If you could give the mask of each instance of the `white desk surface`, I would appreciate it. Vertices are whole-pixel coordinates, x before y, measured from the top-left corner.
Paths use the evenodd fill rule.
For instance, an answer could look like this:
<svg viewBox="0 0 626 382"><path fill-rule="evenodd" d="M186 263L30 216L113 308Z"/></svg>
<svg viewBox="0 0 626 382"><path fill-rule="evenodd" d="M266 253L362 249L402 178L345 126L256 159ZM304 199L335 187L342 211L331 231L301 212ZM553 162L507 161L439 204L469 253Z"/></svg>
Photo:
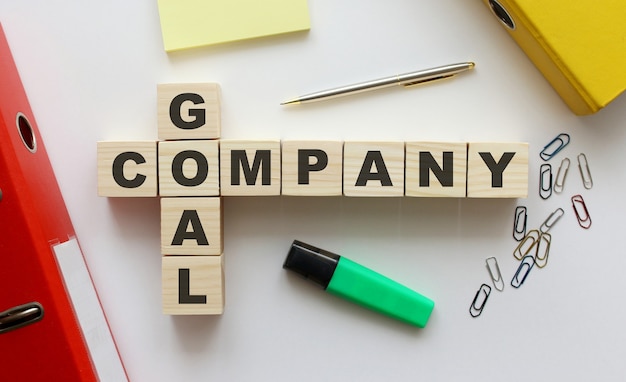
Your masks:
<svg viewBox="0 0 626 382"><path fill-rule="evenodd" d="M591 117L574 116L481 1L373 0L309 0L312 31L167 54L163 50L156 1L17 1L1 0L0 16L94 280L131 381L376 381L623 380L626 371L625 236L626 95ZM219 82L223 92L223 138L333 139L352 140L524 141L530 143L529 198L521 200L383 198L225 197L226 306L224 316L168 316L161 314L159 204L156 198L112 200L96 196L96 142L100 140L156 140L156 84L165 82ZM282 263L293 238L348 256L431 297L437 304L426 329L418 330L334 297L282 269ZM410 90L389 89L301 107L280 107L279 102L304 93L393 74L468 60L476 61L476 70L449 81ZM512 238L513 213L517 205L528 206L529 227L538 227L551 212L561 206L566 214L552 230L552 245L547 268L533 270L520 290L509 285L518 262L511 255L517 243ZM556 168L561 158L570 157L572 163L564 192L545 201L538 196L539 151L562 131L571 135L571 142L552 164ZM484 259L496 256L507 285L502 293L493 290L481 316L473 319L467 311L481 283L490 283ZM569 198L576 193L584 195L593 223L589 231L578 227ZM575 159L582 151L588 158L594 181L593 190L583 189Z"/></svg>

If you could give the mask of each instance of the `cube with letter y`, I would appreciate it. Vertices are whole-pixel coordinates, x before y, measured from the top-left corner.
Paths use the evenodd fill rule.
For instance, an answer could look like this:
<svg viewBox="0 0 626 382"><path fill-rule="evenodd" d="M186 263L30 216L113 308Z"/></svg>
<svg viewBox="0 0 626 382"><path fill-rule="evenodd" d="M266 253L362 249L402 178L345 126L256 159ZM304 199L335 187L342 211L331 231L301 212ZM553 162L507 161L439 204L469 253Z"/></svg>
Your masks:
<svg viewBox="0 0 626 382"><path fill-rule="evenodd" d="M467 196L475 198L525 198L528 194L528 143L468 143L468 152Z"/></svg>

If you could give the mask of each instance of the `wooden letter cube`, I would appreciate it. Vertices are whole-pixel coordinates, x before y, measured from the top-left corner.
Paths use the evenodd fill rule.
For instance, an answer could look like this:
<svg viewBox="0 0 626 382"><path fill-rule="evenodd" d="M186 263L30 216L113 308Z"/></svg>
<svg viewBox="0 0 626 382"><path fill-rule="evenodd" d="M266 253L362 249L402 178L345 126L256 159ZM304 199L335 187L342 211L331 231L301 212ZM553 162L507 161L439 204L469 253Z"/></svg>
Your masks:
<svg viewBox="0 0 626 382"><path fill-rule="evenodd" d="M217 256L166 256L162 258L162 309L164 314L177 315L219 315L223 313L225 300L224 285L223 255Z"/></svg>
<svg viewBox="0 0 626 382"><path fill-rule="evenodd" d="M161 251L163 255L220 255L223 251L223 218L221 197L174 197L174 198L161 198Z"/></svg>
<svg viewBox="0 0 626 382"><path fill-rule="evenodd" d="M157 141L138 141L134 142L97 142L98 195L109 197L155 197L158 193L157 164Z"/></svg>
<svg viewBox="0 0 626 382"><path fill-rule="evenodd" d="M220 139L221 129L220 96L220 86L215 83L192 83L190 84L157 84L157 114L158 136L160 140L201 139Z"/></svg>
<svg viewBox="0 0 626 382"><path fill-rule="evenodd" d="M343 142L337 141L283 141L282 146L282 195L311 196L333 196L342 195L342 180Z"/></svg>
<svg viewBox="0 0 626 382"><path fill-rule="evenodd" d="M450 143L436 142L406 142L406 165L405 174L406 189L405 193L407 196L426 197L466 197L467 146L465 142L454 142Z"/></svg>
<svg viewBox="0 0 626 382"><path fill-rule="evenodd" d="M404 196L404 142L355 142L345 141L344 146L344 196Z"/></svg>
<svg viewBox="0 0 626 382"><path fill-rule="evenodd" d="M159 181L159 195L164 196L219 196L219 144L217 140L192 140L190 141L163 141L158 143Z"/></svg>
<svg viewBox="0 0 626 382"><path fill-rule="evenodd" d="M247 196L280 195L281 191L281 141L220 140L220 170L221 196Z"/></svg>
<svg viewBox="0 0 626 382"><path fill-rule="evenodd" d="M479 198L525 198L528 194L528 143L468 143L468 165L467 196Z"/></svg>

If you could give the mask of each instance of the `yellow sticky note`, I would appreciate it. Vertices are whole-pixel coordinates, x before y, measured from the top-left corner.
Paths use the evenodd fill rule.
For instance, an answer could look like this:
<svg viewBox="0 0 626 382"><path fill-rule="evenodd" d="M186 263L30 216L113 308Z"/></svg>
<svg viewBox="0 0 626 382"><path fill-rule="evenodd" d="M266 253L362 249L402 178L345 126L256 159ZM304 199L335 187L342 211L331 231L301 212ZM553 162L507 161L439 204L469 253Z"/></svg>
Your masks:
<svg viewBox="0 0 626 382"><path fill-rule="evenodd" d="M310 25L307 0L158 0L158 4L164 45L167 52L183 49L291 32L308 30Z"/></svg>

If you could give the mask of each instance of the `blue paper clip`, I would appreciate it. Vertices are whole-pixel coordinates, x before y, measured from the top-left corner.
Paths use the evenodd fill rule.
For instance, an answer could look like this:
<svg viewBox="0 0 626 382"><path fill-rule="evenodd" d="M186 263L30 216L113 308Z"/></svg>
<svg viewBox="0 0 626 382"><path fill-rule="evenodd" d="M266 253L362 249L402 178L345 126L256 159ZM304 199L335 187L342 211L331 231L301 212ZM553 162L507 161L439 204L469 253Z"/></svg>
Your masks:
<svg viewBox="0 0 626 382"><path fill-rule="evenodd" d="M565 133L561 133L554 138L551 142L546 145L540 153L540 157L545 161L547 161L557 154L559 152L566 146L570 143L570 136Z"/></svg>
<svg viewBox="0 0 626 382"><path fill-rule="evenodd" d="M528 255L523 258L510 284L515 288L519 288L524 282L533 267L535 263L534 256Z"/></svg>
<svg viewBox="0 0 626 382"><path fill-rule="evenodd" d="M482 284L477 292L469 309L470 314L473 318L480 316L485 305L491 292L491 288L486 284ZM477 302L480 303L477 307Z"/></svg>

